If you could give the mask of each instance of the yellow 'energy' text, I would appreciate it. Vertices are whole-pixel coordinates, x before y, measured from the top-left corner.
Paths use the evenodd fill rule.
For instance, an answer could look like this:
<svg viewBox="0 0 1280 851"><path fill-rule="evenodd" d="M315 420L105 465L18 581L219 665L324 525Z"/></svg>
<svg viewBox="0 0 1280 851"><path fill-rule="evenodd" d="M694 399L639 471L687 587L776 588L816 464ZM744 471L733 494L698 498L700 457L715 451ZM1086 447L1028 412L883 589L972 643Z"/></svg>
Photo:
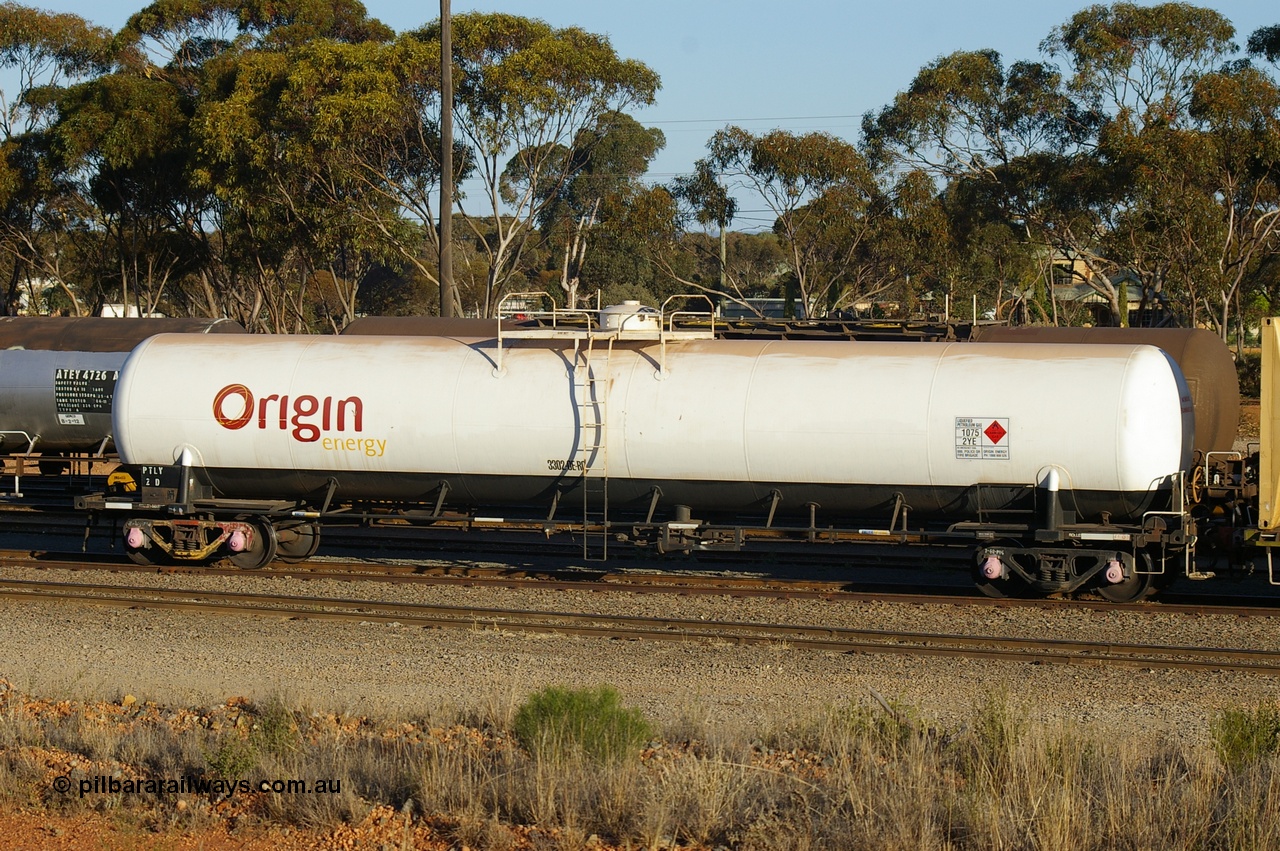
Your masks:
<svg viewBox="0 0 1280 851"><path fill-rule="evenodd" d="M326 437L321 440L322 449L332 451L361 452L370 457L382 457L385 451L386 439L346 438Z"/></svg>

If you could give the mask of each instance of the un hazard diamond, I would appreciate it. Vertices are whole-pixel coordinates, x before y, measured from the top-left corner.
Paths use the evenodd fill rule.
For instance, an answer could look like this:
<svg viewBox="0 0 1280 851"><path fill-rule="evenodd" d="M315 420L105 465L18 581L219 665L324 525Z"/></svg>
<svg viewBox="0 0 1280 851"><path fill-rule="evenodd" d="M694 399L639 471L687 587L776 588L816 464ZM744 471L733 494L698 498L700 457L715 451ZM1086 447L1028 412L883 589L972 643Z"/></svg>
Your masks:
<svg viewBox="0 0 1280 851"><path fill-rule="evenodd" d="M1007 433L1006 429L1002 427L999 421L993 421L984 431L985 435L990 439L993 444L998 444Z"/></svg>

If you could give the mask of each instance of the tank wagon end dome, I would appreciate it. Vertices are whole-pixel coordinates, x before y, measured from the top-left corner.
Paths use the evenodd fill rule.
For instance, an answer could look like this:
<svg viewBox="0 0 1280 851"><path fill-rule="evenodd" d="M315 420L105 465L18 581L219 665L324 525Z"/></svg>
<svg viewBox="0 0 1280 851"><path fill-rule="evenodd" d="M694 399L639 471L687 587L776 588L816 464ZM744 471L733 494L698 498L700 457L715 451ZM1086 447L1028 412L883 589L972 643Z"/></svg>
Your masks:
<svg viewBox="0 0 1280 851"><path fill-rule="evenodd" d="M164 331L203 334L244 333L244 328L228 320L146 318L58 317L18 317L0 317L0 452L36 452L43 456L83 452L104 455L112 451L112 403L117 377L128 354L141 340Z"/></svg>
<svg viewBox="0 0 1280 851"><path fill-rule="evenodd" d="M1204 329L1170 328L1096 328L980 326L973 330L970 340L987 343L1072 343L1158 346L1169 354L1182 372L1194 406L1195 432L1194 450L1201 453L1232 451L1238 430L1240 413L1239 383L1235 362L1230 349L1216 334Z"/></svg>

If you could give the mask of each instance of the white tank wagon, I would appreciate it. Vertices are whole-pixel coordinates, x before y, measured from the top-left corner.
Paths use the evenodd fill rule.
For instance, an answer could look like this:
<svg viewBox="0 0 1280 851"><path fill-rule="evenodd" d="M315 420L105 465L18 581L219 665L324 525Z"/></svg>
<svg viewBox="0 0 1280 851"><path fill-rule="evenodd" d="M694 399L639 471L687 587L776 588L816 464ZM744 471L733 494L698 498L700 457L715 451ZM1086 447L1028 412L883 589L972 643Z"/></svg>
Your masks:
<svg viewBox="0 0 1280 851"><path fill-rule="evenodd" d="M1207 330L1174 327L1140 328L1013 326L963 323L899 323L868 320L742 320L703 322L718 339L897 341L1020 343L1153 345L1169 353L1183 374L1192 398L1196 421L1194 450L1206 461L1210 452L1221 457L1232 452L1239 424L1240 396L1236 366L1232 351L1217 335ZM355 320L341 331L343 335L436 336L472 337L493 335L495 320L416 316L412 317L366 317ZM647 321L657 328L661 313L631 301L601 309L597 320L602 328L618 320L638 326ZM504 319L504 330L520 330L522 324Z"/></svg>
<svg viewBox="0 0 1280 851"><path fill-rule="evenodd" d="M569 497L584 505L582 526L672 549L744 540L743 529L857 530L875 522L906 535L910 519L969 541L1011 538L980 553L984 584L997 593L1005 582L1058 590L1096 580L1129 589L1145 563L1137 553L1157 531L1147 528L1148 512L1170 509L1178 478L1189 462L1193 427L1187 388L1171 359L1155 347L752 341L505 340L434 337L254 337L235 340L164 335L145 341L128 357L117 388L113 422L122 459L140 470L140 499L127 526L128 549L140 561L160 555L203 557L232 550L242 566L262 566L278 551L293 559L314 551L318 520L362 502L400 503L433 518L448 509L516 508L552 522ZM1083 551L1084 563L1043 580L1022 564L1033 541L1037 560L1056 547Z"/></svg>
<svg viewBox="0 0 1280 851"><path fill-rule="evenodd" d="M832 511L868 512L885 503L883 492L903 491L918 513L976 513L975 485L1032 484L1054 466L1082 516L1110 512L1118 519L1134 519L1185 468L1191 431L1178 374L1161 351L1146 347L1012 347L723 341L671 345L663 374L650 347L614 348L606 376L603 354L593 354L594 392L603 394L584 415L589 425L604 418L604 450L583 451L582 380L574 375L572 349L527 345L507 349L498 375L490 342L437 338L258 337L232 341L161 336L141 344L123 367L114 420L123 461L137 465L171 465L187 450L220 496L302 498L337 480L337 499L410 499L449 479L452 498L467 505L537 503L554 488L570 482L606 455L613 502L645 498L653 485L661 486L670 501L713 512L749 512L779 488L787 510L815 502ZM1081 416L1079 396L1067 387L1088 395L1089 415Z"/></svg>

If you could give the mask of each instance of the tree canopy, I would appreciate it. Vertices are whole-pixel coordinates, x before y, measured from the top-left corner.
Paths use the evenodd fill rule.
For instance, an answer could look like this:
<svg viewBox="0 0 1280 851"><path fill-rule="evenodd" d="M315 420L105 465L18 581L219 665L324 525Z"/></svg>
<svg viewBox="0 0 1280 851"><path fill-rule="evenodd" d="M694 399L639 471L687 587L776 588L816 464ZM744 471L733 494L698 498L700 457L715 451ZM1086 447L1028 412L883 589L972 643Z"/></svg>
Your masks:
<svg viewBox="0 0 1280 851"><path fill-rule="evenodd" d="M1046 34L1036 55L1009 60L990 49L957 51L927 63L886 106L866 114L856 141L814 131L718 129L690 171L663 184L647 172L665 137L630 114L656 101L661 81L642 60L620 56L605 36L506 13L465 13L452 17L454 173L441 173L440 21L397 34L352 0L157 0L113 33L76 16L0 3L0 62L14 88L0 93L0 311L93 313L108 303L176 315L230 316L259 331L338 329L362 312L437 312L440 187L448 179L457 193L453 250L462 312L489 317L513 290L548 290L564 305L629 296L657 302L676 292L698 291L744 304L780 297L808 316L864 314L924 315L972 299L997 317L1049 322L1138 320L1207 325L1226 335L1280 299L1280 24L1240 35L1219 11L1186 3L1088 5ZM733 231L746 200L769 211L770 225L756 232Z"/></svg>

